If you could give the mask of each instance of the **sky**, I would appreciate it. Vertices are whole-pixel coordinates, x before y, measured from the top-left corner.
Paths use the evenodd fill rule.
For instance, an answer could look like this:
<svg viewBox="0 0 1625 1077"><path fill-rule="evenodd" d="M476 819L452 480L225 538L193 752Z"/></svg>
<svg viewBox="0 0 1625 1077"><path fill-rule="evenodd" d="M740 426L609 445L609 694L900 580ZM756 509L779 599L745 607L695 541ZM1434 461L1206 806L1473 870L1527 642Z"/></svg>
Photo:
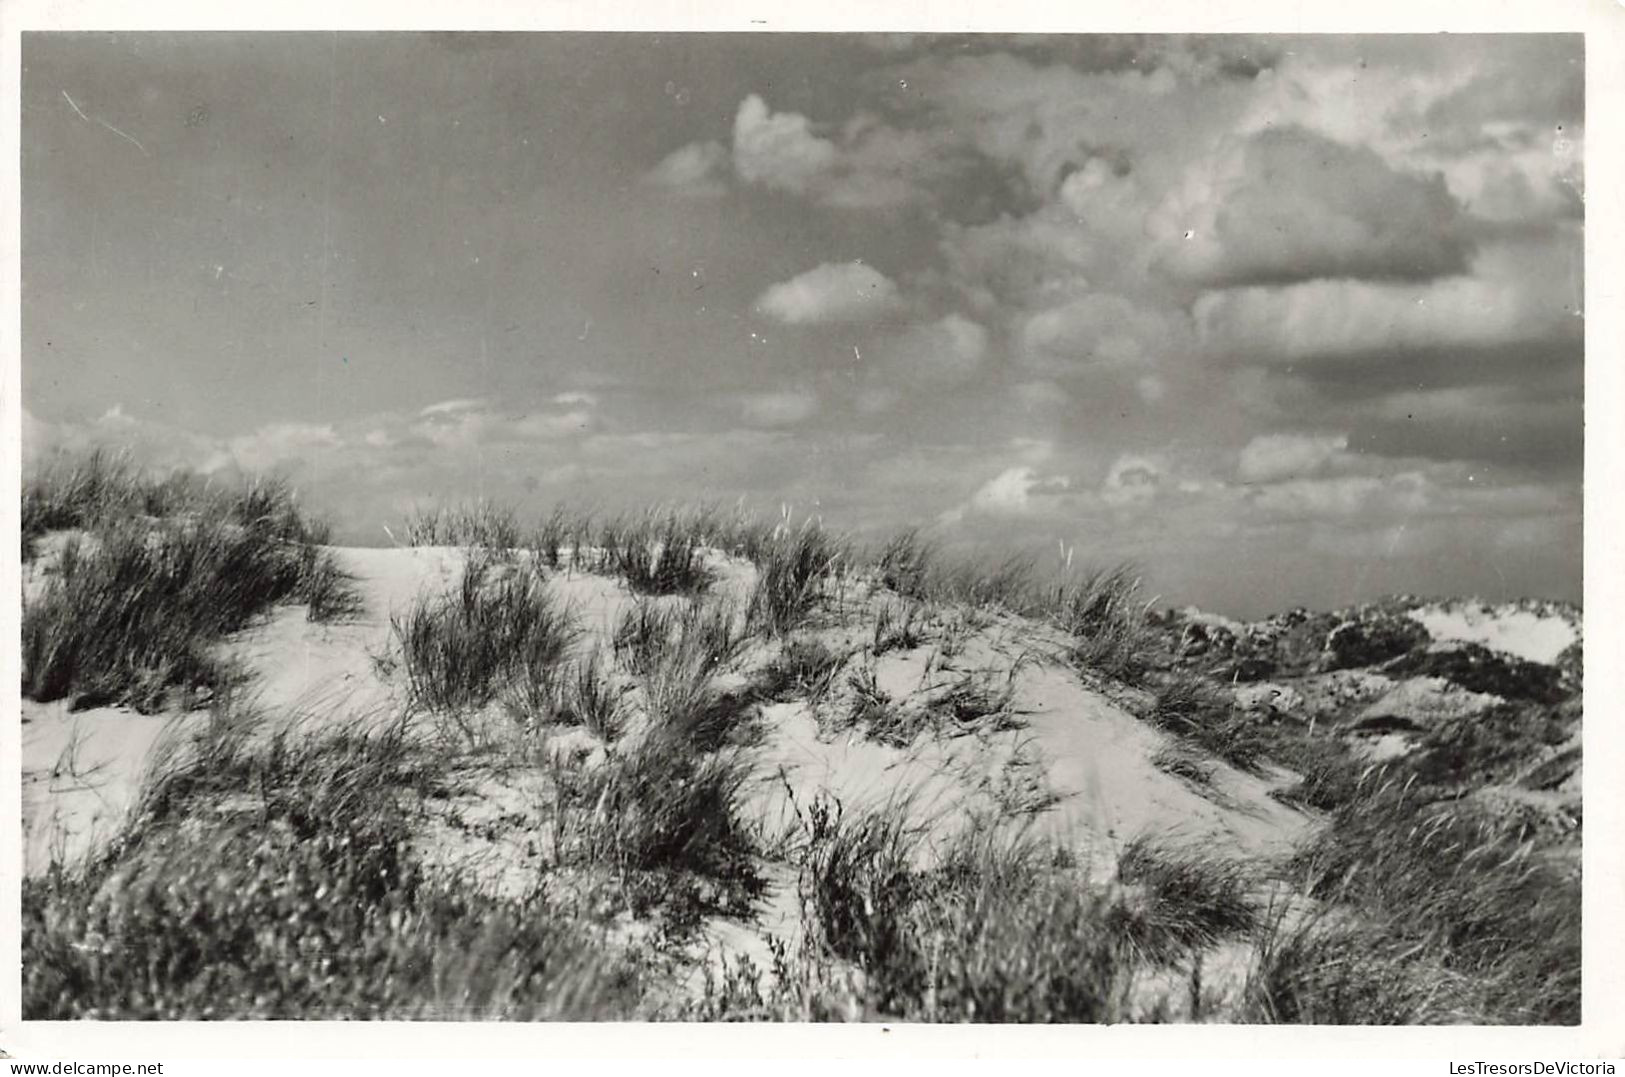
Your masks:
<svg viewBox="0 0 1625 1077"><path fill-rule="evenodd" d="M491 499L535 517L558 504L607 512L658 501L811 513L868 538L916 525L951 552L1097 565L1133 560L1158 600L1251 617L1296 605L1327 607L1395 592L1580 599L1583 453L1583 41L1578 35L1282 36L196 33L24 35L22 59L22 337L25 464L99 443L128 448L153 468L285 473L349 543L383 545L417 506Z"/></svg>

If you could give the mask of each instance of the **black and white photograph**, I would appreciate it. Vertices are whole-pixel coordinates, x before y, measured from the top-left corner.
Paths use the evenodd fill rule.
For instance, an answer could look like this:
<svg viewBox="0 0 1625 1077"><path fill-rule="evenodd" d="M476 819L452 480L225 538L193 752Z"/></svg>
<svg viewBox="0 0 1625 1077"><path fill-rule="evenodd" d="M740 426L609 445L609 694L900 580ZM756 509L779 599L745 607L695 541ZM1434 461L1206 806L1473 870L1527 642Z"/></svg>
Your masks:
<svg viewBox="0 0 1625 1077"><path fill-rule="evenodd" d="M1582 939L1619 924L1582 916L1585 601L1587 33L1094 32L1075 14L1070 32L695 29L26 30L20 34L16 447L20 719L16 736L18 1014L24 1022L562 1022L1574 1027L1606 1017L1582 991Z"/></svg>

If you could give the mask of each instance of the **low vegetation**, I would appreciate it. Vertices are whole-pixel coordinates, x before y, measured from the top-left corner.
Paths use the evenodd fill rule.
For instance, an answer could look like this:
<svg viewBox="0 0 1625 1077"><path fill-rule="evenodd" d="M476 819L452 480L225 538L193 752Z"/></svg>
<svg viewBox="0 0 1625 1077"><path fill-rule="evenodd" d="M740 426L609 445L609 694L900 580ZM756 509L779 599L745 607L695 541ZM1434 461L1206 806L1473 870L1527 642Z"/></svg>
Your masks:
<svg viewBox="0 0 1625 1077"><path fill-rule="evenodd" d="M1084 668L1127 683L1138 683L1147 671L1148 658L1154 650L1152 633L1146 621L1150 602L1141 595L1139 580L1130 566L1085 572L1075 580L1064 582L1055 590L1053 618L1074 639L1073 660Z"/></svg>
<svg viewBox="0 0 1625 1077"><path fill-rule="evenodd" d="M702 914L722 912L744 913L761 888L753 836L740 817L740 799L750 771L744 758L735 750L709 750L678 729L660 728L624 751L614 751L600 767L556 760L552 771L557 791L557 864L611 872L620 901L637 914L663 910L668 931L691 932Z"/></svg>
<svg viewBox="0 0 1625 1077"><path fill-rule="evenodd" d="M809 520L796 528L781 527L766 538L752 543L750 556L757 566L758 578L750 599L748 614L751 625L759 631L782 637L802 626L817 608L823 596L823 584L840 569L848 556L844 544L828 534L817 520Z"/></svg>
<svg viewBox="0 0 1625 1077"><path fill-rule="evenodd" d="M1113 911L1113 923L1135 949L1153 962L1170 962L1202 950L1225 938L1248 934L1257 926L1258 917L1249 896L1252 880L1244 865L1223 859L1208 848L1177 847L1143 837L1132 839L1118 855L1117 880L1131 889L1132 897L1119 903Z"/></svg>
<svg viewBox="0 0 1625 1077"><path fill-rule="evenodd" d="M95 454L75 467L59 461L25 483L25 536L67 530L51 558L34 567L44 575L43 586L24 602L22 626L23 696L40 701L68 698L80 706L121 702L148 713L162 709L176 690L187 705L229 684L235 675L219 644L281 603L305 603L310 620L335 620L357 612L359 603L351 581L324 547L327 530L301 513L287 484L256 480L233 490L211 490L186 476L153 481L121 459ZM145 510L158 508L172 514L150 517Z"/></svg>
<svg viewBox="0 0 1625 1077"><path fill-rule="evenodd" d="M1171 1012L1169 1002L1140 990L1153 970L1144 953L1147 939L1157 940L1159 958L1171 961L1218 933L1245 929L1241 913L1230 906L1229 876L1200 879L1218 891L1193 886L1182 875L1162 881L1148 904L1161 919L1148 917L1144 896L1090 881L1063 852L1003 827L972 825L935 847L910 820L906 796L871 811L846 818L837 806L821 805L810 814L799 874L806 935L777 953L773 978L739 973L714 986L700 1014L709 1018L838 1019L1016 1022L1103 1022L1156 1018Z"/></svg>
<svg viewBox="0 0 1625 1077"><path fill-rule="evenodd" d="M144 791L139 813L111 852L79 872L58 871L23 883L22 924L24 1014L31 1019L585 1018L628 1013L638 996L637 970L613 956L605 926L552 909L541 892L519 899L496 899L454 877L435 875L408 854L413 798L444 780L444 758L414 745L399 723L364 733L325 734L292 725L274 731L223 713L196 744L180 746Z"/></svg>
<svg viewBox="0 0 1625 1077"><path fill-rule="evenodd" d="M413 546L463 546L478 547L492 554L506 555L521 545L522 530L512 511L483 502L450 507L436 507L414 513L405 524L406 544Z"/></svg>
<svg viewBox="0 0 1625 1077"><path fill-rule="evenodd" d="M1271 741L1254 718L1240 710L1226 692L1206 679L1192 674L1174 674L1156 689L1146 717L1148 721L1204 753L1244 770L1256 769L1266 757Z"/></svg>
<svg viewBox="0 0 1625 1077"><path fill-rule="evenodd" d="M23 881L24 1014L29 1018L647 1018L1075 1022L1169 1019L1333 1023L1573 1023L1579 1019L1580 910L1575 833L1552 837L1513 793L1565 786L1579 765L1578 679L1483 650L1411 646L1405 625L1346 630L1330 661L1314 647L1329 619L1291 613L1270 660L1305 674L1374 655L1388 677L1410 670L1497 692L1505 701L1468 716L1404 722L1406 755L1375 759L1357 737L1381 731L1351 710L1321 724L1247 711L1235 683L1268 673L1262 653L1232 648L1186 663L1128 567L1045 578L1032 560L953 561L918 530L866 552L822 524L663 509L599 520L558 510L531 526L490 505L420 513L404 529L408 543L468 547L461 578L395 614L380 673L406 692L403 712L343 723L250 711L222 643L285 602L327 621L357 612L356 589L285 483L218 488L189 475L153 478L115 455L56 462L24 482L23 535L32 583L23 616L23 694L30 699L125 703L147 713L207 703L208 721L167 734L118 836L92 858ZM1103 685L1156 732L1151 765L1223 811L1250 797L1262 817L1292 806L1308 837L1292 851L1243 863L1212 847L1149 833L1103 849L1052 844L1032 823L1063 798L1046 784L1042 709L1027 662L1042 650L1045 676ZM948 817L900 792L851 812L827 791L778 831L754 813L770 704L806 703L823 737L889 761L920 745L966 756L994 744L1004 754L974 777L977 808ZM501 881L435 853L426 835L499 780L499 793L521 792L526 860ZM771 885L794 887L799 929L772 942L769 968L702 956L717 916L751 926ZM608 574L618 613L597 644L558 594L557 576L580 571ZM1220 958L1235 964L1223 987L1203 981Z"/></svg>
<svg viewBox="0 0 1625 1077"><path fill-rule="evenodd" d="M1441 998L1454 998L1450 1008L1475 1023L1576 1023L1578 1019L1581 927L1580 894L1557 861L1542 855L1534 838L1471 800L1441 799L1401 766L1370 771L1355 796L1337 811L1330 824L1296 859L1308 895L1334 906L1359 911L1363 923L1380 925L1390 951L1404 953L1407 964L1431 971Z"/></svg>
<svg viewBox="0 0 1625 1077"><path fill-rule="evenodd" d="M418 604L392 621L413 703L430 711L453 714L481 708L501 696L522 713L544 712L551 704L557 667L566 658L579 633L573 613L558 602L538 569L523 563L503 564L477 557L466 566L458 585L445 593Z"/></svg>
<svg viewBox="0 0 1625 1077"><path fill-rule="evenodd" d="M683 515L672 509L662 513L652 510L639 517L613 520L603 525L599 532L598 551L602 569L623 578L634 593L645 595L695 594L704 590L711 582L711 575L705 564L705 544L711 530L708 514Z"/></svg>
<svg viewBox="0 0 1625 1077"><path fill-rule="evenodd" d="M793 636L786 640L776 656L762 667L756 677L755 689L762 698L770 702L786 702L802 698L818 705L832 692L848 657L815 636Z"/></svg>
<svg viewBox="0 0 1625 1077"><path fill-rule="evenodd" d="M617 682L610 664L600 651L594 651L590 656L576 660L569 671L555 678L553 698L547 701L545 719L562 725L583 727L606 744L615 742L623 732L627 716L627 708L622 685Z"/></svg>

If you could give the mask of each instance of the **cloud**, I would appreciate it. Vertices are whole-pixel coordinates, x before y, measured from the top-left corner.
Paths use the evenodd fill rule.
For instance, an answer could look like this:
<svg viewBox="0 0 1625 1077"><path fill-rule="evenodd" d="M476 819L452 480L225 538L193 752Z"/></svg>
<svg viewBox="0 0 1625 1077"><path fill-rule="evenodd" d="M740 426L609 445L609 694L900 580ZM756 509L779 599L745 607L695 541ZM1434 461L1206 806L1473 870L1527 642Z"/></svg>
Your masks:
<svg viewBox="0 0 1625 1077"><path fill-rule="evenodd" d="M1266 483L1311 476L1319 472L1347 450L1349 438L1345 435L1272 434L1254 437L1238 454L1238 472L1242 480L1249 483Z"/></svg>
<svg viewBox="0 0 1625 1077"><path fill-rule="evenodd" d="M1230 141L1211 161L1199 161L1191 168L1189 181L1158 212L1164 234L1176 233L1166 263L1181 278L1210 287L1281 283L1327 277L1424 280L1464 271L1471 248L1465 217L1439 174L1426 176L1397 171L1370 148L1345 145L1304 129L1272 127L1249 137Z"/></svg>
<svg viewBox="0 0 1625 1077"><path fill-rule="evenodd" d="M728 149L718 141L692 143L681 147L669 154L645 176L645 181L685 196L701 198L718 197L727 191L725 179L729 160Z"/></svg>
<svg viewBox="0 0 1625 1077"><path fill-rule="evenodd" d="M1582 333L1577 242L1559 238L1534 248L1511 244L1486 251L1476 260L1471 274L1416 284L1346 280L1317 280L1280 287L1248 287L1205 293L1192 308L1201 340L1210 353L1239 356L1262 363L1294 363L1305 360L1450 349L1487 349L1544 342L1578 342Z"/></svg>
<svg viewBox="0 0 1625 1077"><path fill-rule="evenodd" d="M98 448L129 452L140 465L160 470L179 469L205 470L215 465L224 445L219 439L127 413L122 404L115 404L98 417L87 420L42 420L25 407L21 414L22 456L25 463L36 463L56 453L79 454Z"/></svg>
<svg viewBox="0 0 1625 1077"><path fill-rule="evenodd" d="M263 426L251 433L230 439L222 452L205 465L204 470L216 470L230 463L245 471L268 471L280 464L293 462L306 463L319 459L343 448L346 443L331 424L316 424L300 422L279 422Z"/></svg>
<svg viewBox="0 0 1625 1077"><path fill-rule="evenodd" d="M803 193L835 164L839 152L833 142L812 134L810 119L802 115L788 112L773 113L759 95L751 94L740 105L735 119L733 141L734 167L743 180L792 193Z"/></svg>
<svg viewBox="0 0 1625 1077"><path fill-rule="evenodd" d="M938 320L911 328L898 336L879 345L873 354L886 375L912 386L951 386L963 384L976 376L983 366L988 347L988 332L981 324L959 313L951 313Z"/></svg>
<svg viewBox="0 0 1625 1077"><path fill-rule="evenodd" d="M894 282L871 266L855 261L846 263L826 263L786 281L770 286L756 301L757 310L788 325L835 324L854 324L877 319L898 306L898 290Z"/></svg>
<svg viewBox="0 0 1625 1077"><path fill-rule="evenodd" d="M1064 476L1042 476L1035 467L1024 465L1007 469L985 483L974 492L965 506L948 515L955 519L964 515L966 511L994 515L1025 515L1035 510L1039 502L1035 502L1035 496L1053 495L1069 488L1070 480Z"/></svg>
<svg viewBox="0 0 1625 1077"><path fill-rule="evenodd" d="M1182 315L1175 310L1144 305L1119 294L1092 293L1028 316L1020 328L1020 342L1027 364L1049 374L1063 374L1091 368L1118 368L1145 365L1174 352L1188 350L1190 335Z"/></svg>
<svg viewBox="0 0 1625 1077"><path fill-rule="evenodd" d="M1248 502L1257 511L1280 517L1307 518L1421 514L1431 507L1436 491L1430 480L1422 471L1407 471L1386 477L1364 475L1292 480L1255 487L1250 492Z"/></svg>
<svg viewBox="0 0 1625 1077"><path fill-rule="evenodd" d="M1124 454L1114 461L1102 484L1101 496L1110 505L1131 505L1144 504L1155 499L1165 485L1166 469L1162 462L1141 454Z"/></svg>
<svg viewBox="0 0 1625 1077"><path fill-rule="evenodd" d="M511 422L506 429L512 437L527 440L553 440L587 432L595 426L595 416L587 409L578 409L569 412L550 414L544 413L527 415Z"/></svg>
<svg viewBox="0 0 1625 1077"><path fill-rule="evenodd" d="M1577 468L1584 458L1583 390L1576 380L1566 387L1555 379L1548 394L1538 395L1522 385L1479 385L1396 392L1342 410L1351 424L1351 441L1363 451L1441 460L1469 460L1543 471Z"/></svg>
<svg viewBox="0 0 1625 1077"><path fill-rule="evenodd" d="M488 407L488 402L482 399L466 398L458 398L435 403L422 408L418 415L426 417L438 415L449 415L481 410Z"/></svg>
<svg viewBox="0 0 1625 1077"><path fill-rule="evenodd" d="M735 116L732 156L734 170L743 182L808 198L822 205L846 209L871 210L927 203L965 174L975 175L978 162L949 128L905 129L890 126L869 113L858 113L825 136L816 133L813 121L797 112L773 112L760 95L752 94L743 100ZM659 167L684 174L704 169L708 173L718 163L715 152L692 149L680 159L669 158Z"/></svg>
<svg viewBox="0 0 1625 1077"><path fill-rule="evenodd" d="M819 399L814 393L802 390L779 391L747 394L740 398L741 412L747 422L755 426L774 427L792 426L804 422L819 411Z"/></svg>
<svg viewBox="0 0 1625 1077"><path fill-rule="evenodd" d="M520 441L550 441L584 433L596 428L597 418L580 394L564 393L553 399L554 406L576 404L566 410L541 410L517 414L497 410L490 402L482 399L457 399L431 405L420 412L416 420L400 432L402 437L415 439L445 450L459 450L482 444L498 444Z"/></svg>

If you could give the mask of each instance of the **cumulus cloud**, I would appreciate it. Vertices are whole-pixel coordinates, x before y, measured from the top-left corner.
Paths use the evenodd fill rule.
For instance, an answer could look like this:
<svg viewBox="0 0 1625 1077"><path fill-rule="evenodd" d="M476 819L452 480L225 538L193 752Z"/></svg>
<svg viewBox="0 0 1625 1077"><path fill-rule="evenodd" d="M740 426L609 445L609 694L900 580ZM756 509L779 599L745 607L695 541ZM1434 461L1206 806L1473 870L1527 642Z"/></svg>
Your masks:
<svg viewBox="0 0 1625 1077"><path fill-rule="evenodd" d="M743 180L794 193L803 193L836 162L838 152L834 143L813 133L811 121L805 116L788 112L773 113L761 96L752 93L740 105L735 119L733 143L735 168Z"/></svg>
<svg viewBox="0 0 1625 1077"><path fill-rule="evenodd" d="M859 261L843 263L826 263L766 289L756 301L757 310L788 325L851 324L875 320L899 305L898 289L895 283L877 270Z"/></svg>
<svg viewBox="0 0 1625 1077"><path fill-rule="evenodd" d="M435 404L422 409L415 420L401 431L402 436L446 450L459 450L477 445L536 440L554 440L587 432L595 428L597 420L589 402L590 394L564 393L554 398L552 404L565 410L547 408L518 414L498 409L489 401L481 399L456 399Z"/></svg>
<svg viewBox="0 0 1625 1077"><path fill-rule="evenodd" d="M1249 483L1266 483L1316 475L1348 449L1348 435L1271 434L1256 436L1239 452L1238 472L1242 480Z"/></svg>
<svg viewBox="0 0 1625 1077"><path fill-rule="evenodd" d="M967 511L995 515L1022 515L1032 512L1039 502L1034 499L1066 491L1070 486L1070 480L1064 476L1044 476L1033 466L1023 465L1007 469L985 483L974 492L966 505L949 516L956 519Z"/></svg>
<svg viewBox="0 0 1625 1077"><path fill-rule="evenodd" d="M55 453L79 454L95 449L126 450L142 465L162 469L184 469L203 470L216 468L223 448L222 440L128 413L122 404L115 404L98 417L86 420L60 420L40 419L25 407L21 414L22 453L24 462L33 464Z"/></svg>
<svg viewBox="0 0 1625 1077"><path fill-rule="evenodd" d="M1120 505L1143 504L1155 499L1164 481L1164 471L1160 463L1147 457L1135 454L1125 454L1114 462L1102 485L1102 496L1108 503Z"/></svg>
<svg viewBox="0 0 1625 1077"><path fill-rule="evenodd" d="M679 148L668 155L647 174L646 181L683 195L693 197L715 197L727 192L725 179L729 158L728 150L720 143L712 141L692 143Z"/></svg>
<svg viewBox="0 0 1625 1077"><path fill-rule="evenodd" d="M204 470L216 470L231 463L246 471L266 471L286 463L306 463L320 459L345 446L345 441L331 424L316 424L300 422L279 422L263 426L249 434L229 439L223 452L206 463Z"/></svg>
<svg viewBox="0 0 1625 1077"><path fill-rule="evenodd" d="M815 393L798 389L747 394L740 399L741 412L746 421L755 426L774 427L792 426L804 422L819 411L819 400Z"/></svg>
<svg viewBox="0 0 1625 1077"><path fill-rule="evenodd" d="M1178 237L1171 242L1168 264L1181 277L1209 286L1279 283L1326 277L1423 280L1464 271L1471 248L1464 215L1439 174L1419 175L1396 170L1370 148L1344 145L1300 128L1271 128L1231 142L1212 160L1192 168L1189 182L1160 210L1160 225Z"/></svg>
<svg viewBox="0 0 1625 1077"><path fill-rule="evenodd" d="M800 196L825 205L848 209L882 209L927 202L961 173L974 170L976 163L950 129L936 128L926 130L895 128L866 113L859 113L822 135L809 117L793 112L774 112L759 94L751 94L738 106L733 131L732 164L743 182ZM704 171L708 181L720 163L716 150L687 147L662 163L664 171L684 175Z"/></svg>

